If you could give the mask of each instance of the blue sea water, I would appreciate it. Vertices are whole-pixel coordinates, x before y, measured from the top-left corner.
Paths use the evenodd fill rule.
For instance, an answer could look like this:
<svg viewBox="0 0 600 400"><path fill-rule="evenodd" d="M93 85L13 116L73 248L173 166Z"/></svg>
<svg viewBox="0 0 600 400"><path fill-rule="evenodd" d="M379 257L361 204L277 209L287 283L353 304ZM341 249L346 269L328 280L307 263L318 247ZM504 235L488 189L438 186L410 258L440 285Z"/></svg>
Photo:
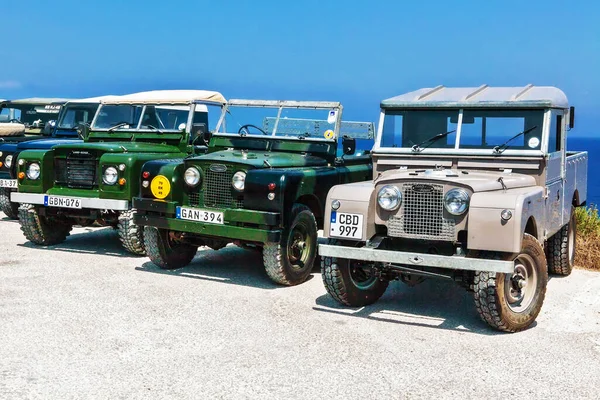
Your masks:
<svg viewBox="0 0 600 400"><path fill-rule="evenodd" d="M587 204L600 205L600 176L595 175L596 171L600 172L600 138L580 137L568 137L567 147L568 151L588 151L588 191ZM365 140L357 142L357 148L362 149L369 149L372 143Z"/></svg>

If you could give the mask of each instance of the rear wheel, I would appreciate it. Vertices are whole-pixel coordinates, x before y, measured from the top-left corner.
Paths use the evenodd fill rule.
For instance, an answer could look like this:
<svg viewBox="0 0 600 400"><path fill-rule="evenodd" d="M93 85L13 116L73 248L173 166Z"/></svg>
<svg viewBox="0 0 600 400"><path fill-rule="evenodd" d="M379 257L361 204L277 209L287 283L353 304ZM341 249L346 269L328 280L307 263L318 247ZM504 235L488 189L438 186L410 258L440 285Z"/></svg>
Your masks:
<svg viewBox="0 0 600 400"><path fill-rule="evenodd" d="M576 242L576 221L574 209L572 208L569 223L561 228L558 232L549 239L547 243L547 248L548 270L550 274L566 276L570 275L574 266Z"/></svg>
<svg viewBox="0 0 600 400"><path fill-rule="evenodd" d="M348 306L357 307L365 306L376 302L385 292L389 284L389 280L383 280L374 274L374 270L370 264L360 261L329 257L322 257L321 261L323 282L327 291L334 299L343 304ZM331 239L330 244L344 244Z"/></svg>
<svg viewBox="0 0 600 400"><path fill-rule="evenodd" d="M514 272L510 274L487 272L476 272L474 279L474 298L476 307L482 319L492 327L498 330L508 332L516 332L526 329L534 322L540 311L544 301L548 279L546 258L542 246L532 235L524 234L521 251L514 260ZM490 254L490 258L500 259L498 255Z"/></svg>
<svg viewBox="0 0 600 400"><path fill-rule="evenodd" d="M145 246L147 254L151 261L162 269L175 269L187 266L193 259L199 247L182 242L179 236L174 232L163 229L159 229L154 227L145 227L144 234Z"/></svg>
<svg viewBox="0 0 600 400"><path fill-rule="evenodd" d="M21 204L18 210L21 229L27 239L32 242L39 245L54 245L63 242L70 233L73 225L68 222L55 218L40 216L34 206L30 204Z"/></svg>
<svg viewBox="0 0 600 400"><path fill-rule="evenodd" d="M265 243L263 250L263 260L267 274L274 282L288 286L296 285L305 281L311 273L317 253L317 243L318 233L316 220L311 210L302 204L294 204L289 226L283 232L279 243Z"/></svg>
<svg viewBox="0 0 600 400"><path fill-rule="evenodd" d="M133 218L135 210L128 210L119 214L117 227L119 236L122 244L125 249L131 253L138 255L145 255L146 253L144 245L143 228L134 223Z"/></svg>
<svg viewBox="0 0 600 400"><path fill-rule="evenodd" d="M8 218L13 219L18 219L18 215L19 203L12 203L10 199L10 194L12 191L8 188L0 188L0 209Z"/></svg>

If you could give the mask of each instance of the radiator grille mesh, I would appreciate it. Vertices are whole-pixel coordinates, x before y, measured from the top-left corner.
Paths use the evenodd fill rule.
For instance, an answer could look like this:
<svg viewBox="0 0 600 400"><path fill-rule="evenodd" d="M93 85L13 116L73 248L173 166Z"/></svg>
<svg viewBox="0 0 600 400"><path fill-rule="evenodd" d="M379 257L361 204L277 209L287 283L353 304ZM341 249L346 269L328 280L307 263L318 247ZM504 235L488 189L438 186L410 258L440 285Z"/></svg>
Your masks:
<svg viewBox="0 0 600 400"><path fill-rule="evenodd" d="M403 198L403 205L397 217L391 217L388 223L388 235L395 237L402 237L431 240L453 240L455 235L454 229L455 225L454 220L444 218L444 206L443 202L444 192L443 185L437 184L406 183L401 186Z"/></svg>

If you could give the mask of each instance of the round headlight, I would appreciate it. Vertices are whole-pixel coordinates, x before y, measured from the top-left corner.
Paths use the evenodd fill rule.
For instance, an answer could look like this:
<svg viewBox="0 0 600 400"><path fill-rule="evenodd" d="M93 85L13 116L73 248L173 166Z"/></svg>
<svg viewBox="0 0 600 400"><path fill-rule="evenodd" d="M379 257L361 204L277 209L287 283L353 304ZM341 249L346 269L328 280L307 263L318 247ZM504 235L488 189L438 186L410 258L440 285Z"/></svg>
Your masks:
<svg viewBox="0 0 600 400"><path fill-rule="evenodd" d="M32 180L35 180L39 178L40 174L40 168L39 164L34 162L28 165L26 173L28 178Z"/></svg>
<svg viewBox="0 0 600 400"><path fill-rule="evenodd" d="M186 183L190 186L195 186L199 184L201 177L201 175L198 169L194 167L190 167L185 171L184 175L184 179Z"/></svg>
<svg viewBox="0 0 600 400"><path fill-rule="evenodd" d="M117 183L118 179L118 172L116 168L111 166L111 167L106 168L103 175L103 182L108 185L113 185Z"/></svg>
<svg viewBox="0 0 600 400"><path fill-rule="evenodd" d="M392 211L398 209L401 204L402 196L400 190L395 186L390 185L386 185L379 190L377 198L379 204L381 208L388 211Z"/></svg>
<svg viewBox="0 0 600 400"><path fill-rule="evenodd" d="M7 155L5 159L5 164L7 168L10 168L12 164L12 160L13 156L11 155Z"/></svg>
<svg viewBox="0 0 600 400"><path fill-rule="evenodd" d="M242 171L238 171L233 175L232 180L232 184L235 189L239 191L243 191L245 186L245 183L246 173Z"/></svg>
<svg viewBox="0 0 600 400"><path fill-rule="evenodd" d="M450 214L455 215L460 215L466 212L468 208L470 198L468 193L462 189L450 189L446 194L444 198L444 205L446 209Z"/></svg>

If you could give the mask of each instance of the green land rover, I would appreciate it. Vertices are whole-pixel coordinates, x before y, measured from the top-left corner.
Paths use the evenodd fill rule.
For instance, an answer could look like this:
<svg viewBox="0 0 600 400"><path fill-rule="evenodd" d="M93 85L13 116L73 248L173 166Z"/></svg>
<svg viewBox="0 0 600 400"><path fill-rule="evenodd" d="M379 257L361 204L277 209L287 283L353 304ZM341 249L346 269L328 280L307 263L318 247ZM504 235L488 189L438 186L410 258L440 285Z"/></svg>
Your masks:
<svg viewBox="0 0 600 400"><path fill-rule="evenodd" d="M96 222L117 228L123 247L134 254L144 254L143 233L133 222L134 211L131 206L131 198L139 193L139 177L142 165L149 160L160 159L180 159L195 152L204 152L207 147L203 144L204 134L209 128L209 115L214 114L216 123L225 100L220 93L209 91L187 90L142 92L101 101L100 106L90 126L82 125L78 131L84 142L56 146L49 150L26 150L19 154L17 175L18 179L18 192L12 194L11 200L20 203L19 216L22 231L28 240L40 245L56 244L65 240L74 225L86 225ZM209 112L209 108L216 108L215 112Z"/></svg>
<svg viewBox="0 0 600 400"><path fill-rule="evenodd" d="M132 200L136 209L135 224L146 226L145 243L148 256L161 268L170 269L182 267L191 262L199 246L208 246L216 250L232 242L242 247L262 250L266 272L273 281L285 285L295 285L307 280L317 256L317 231L322 228L326 195L333 185L365 180L372 176L371 154L356 155L356 139L363 139L367 148L371 148L374 128L372 123L342 122L342 105L336 102L267 101L257 100L231 100L225 105L216 129L212 133L207 154L178 161L150 161L143 166L141 177L141 196ZM338 138L342 138L343 151L338 152Z"/></svg>

